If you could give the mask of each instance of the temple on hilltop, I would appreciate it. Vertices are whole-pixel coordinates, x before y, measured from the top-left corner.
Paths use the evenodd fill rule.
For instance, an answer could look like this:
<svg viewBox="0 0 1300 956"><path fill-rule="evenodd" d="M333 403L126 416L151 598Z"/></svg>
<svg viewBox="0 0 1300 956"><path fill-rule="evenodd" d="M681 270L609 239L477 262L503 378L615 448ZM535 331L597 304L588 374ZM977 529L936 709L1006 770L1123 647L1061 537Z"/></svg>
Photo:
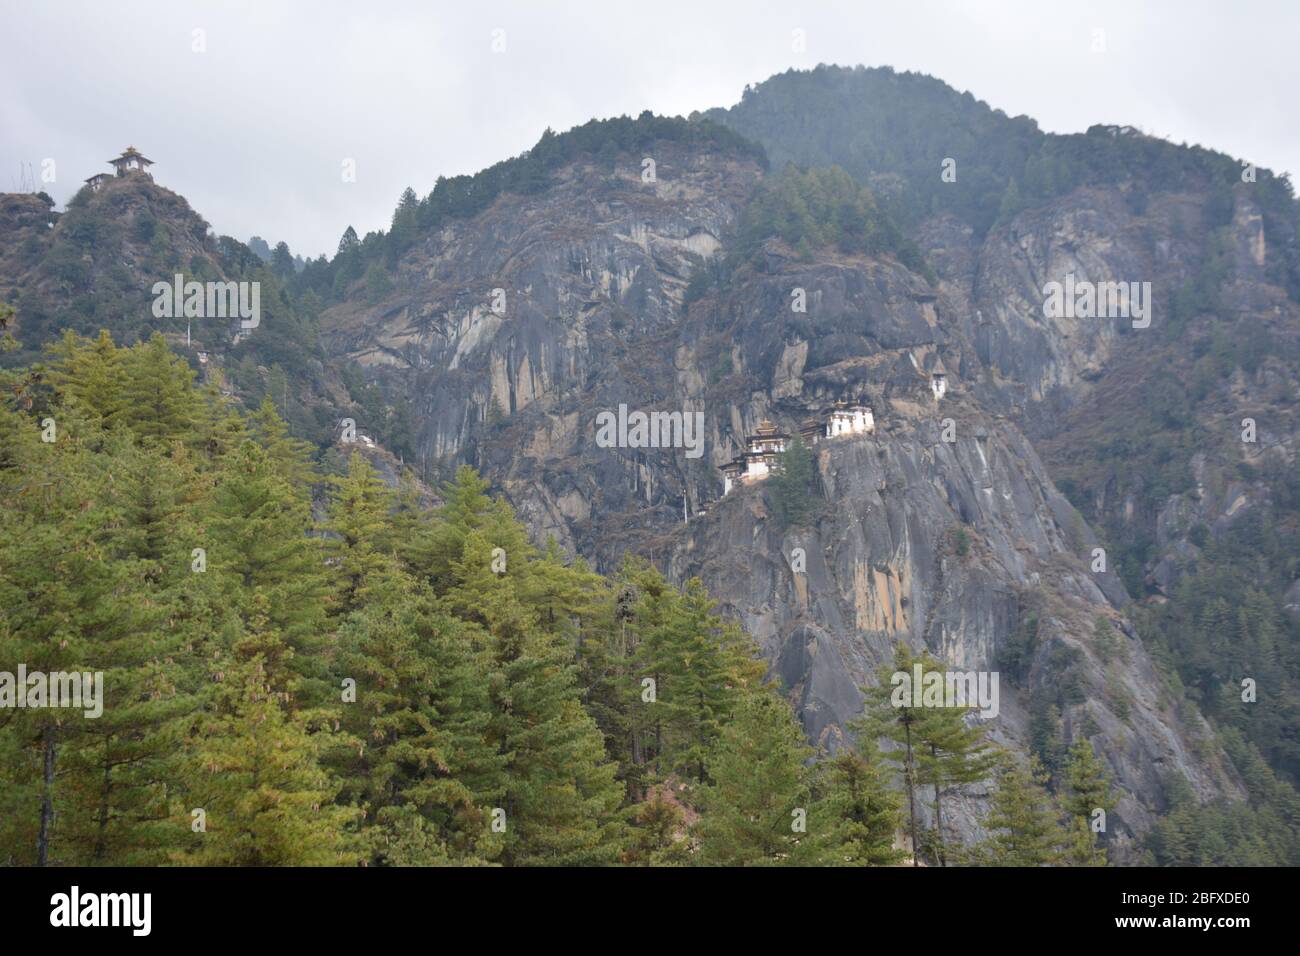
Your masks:
<svg viewBox="0 0 1300 956"><path fill-rule="evenodd" d="M128 146L126 150L117 158L109 160L108 163L114 167L118 176L123 176L133 172L146 172L146 167L154 164L132 146Z"/></svg>
<svg viewBox="0 0 1300 956"><path fill-rule="evenodd" d="M132 146L128 146L124 152L118 157L107 161L115 169L116 177L121 177L131 174L141 174L151 178L146 167L153 165L153 161L147 158ZM98 173L85 180L86 185L93 191L97 191L113 178L112 174L104 173Z"/></svg>
<svg viewBox="0 0 1300 956"><path fill-rule="evenodd" d="M724 496L738 485L764 479L770 474L777 456L786 450L787 435L779 432L773 423L765 419L761 422L755 435L748 438L746 451L721 467L724 479ZM874 416L870 406L859 401L839 401L827 411L804 420L799 427L799 434L805 444L811 445L827 439L870 434L875 430Z"/></svg>

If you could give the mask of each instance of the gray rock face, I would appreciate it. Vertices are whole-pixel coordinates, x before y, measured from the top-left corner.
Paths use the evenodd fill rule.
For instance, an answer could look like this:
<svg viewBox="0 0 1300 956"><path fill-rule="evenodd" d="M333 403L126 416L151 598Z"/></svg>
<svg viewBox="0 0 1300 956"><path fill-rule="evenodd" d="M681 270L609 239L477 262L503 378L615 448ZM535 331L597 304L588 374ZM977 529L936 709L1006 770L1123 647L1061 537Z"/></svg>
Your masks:
<svg viewBox="0 0 1300 956"><path fill-rule="evenodd" d="M760 173L755 165L665 144L657 152L657 183L642 183L638 161L628 156L615 174L588 164L570 167L559 185L536 197L503 196L485 213L432 234L398 265L395 291L378 302L350 302L327 313L324 333L333 352L352 356L394 392L412 401L421 430L421 447L428 460L461 457L495 424L535 405L552 410L588 386L614 348L671 327L693 269L720 248L720 240Z"/></svg>
<svg viewBox="0 0 1300 956"><path fill-rule="evenodd" d="M999 715L992 721L994 738L1013 748L1027 747L1029 694L1044 683L1063 679L1056 662L1067 657L1084 699L1064 712L1075 733L1091 724L1123 797L1111 823L1121 843L1147 827L1159 805L1159 776L1177 768L1204 797L1238 790L1216 761L1206 761L1193 750L1205 729L1199 720L1171 713L1152 664L1137 641L1125 640L1125 667L1111 668L1090 637L1095 617L1120 620L1106 592L1123 593L1112 572L1096 575L1075 552L1058 514L1074 514L1047 479L1029 443L1014 427L988 422L984 440L959 426L957 442L944 443L931 416L884 410L897 427L876 436L832 439L817 446L817 463L827 507L812 526L780 532L774 526L760 485L727 496L704 519L678 531L671 571L675 577L700 576L764 648L800 710L809 736L832 749L842 740L844 722L861 710L860 687L890 661L896 643L928 648L955 670L999 672ZM1025 673L1014 675L1003 664L1007 641L1032 603L1042 609L1038 643ZM975 835L982 802L974 798L958 808L954 824L967 836ZM961 556L954 541L959 527L969 536L969 552Z"/></svg>
<svg viewBox="0 0 1300 956"><path fill-rule="evenodd" d="M1094 535L1052 483L1025 433L1051 429L1056 409L1075 403L1125 333L1119 321L1044 320L1040 290L1047 277L1147 274L1158 251L1128 228L1127 210L1118 194L1082 193L1020 220L980 245L950 219L927 223L920 243L943 276L937 289L895 261L822 252L803 262L776 241L686 307L686 282L721 249L760 173L749 163L666 145L656 154L658 183L641 183L635 157L620 157L616 174L578 163L555 188L534 197L502 196L486 213L430 236L400 263L394 291L379 301L352 300L326 314L325 333L334 353L359 360L394 399L412 402L423 464L442 470L469 461L503 490L532 530L609 571L629 551L647 555L677 581L696 575L763 648L813 740L834 749L861 708L862 692L900 643L928 648L957 670L999 671L999 710L992 733L1010 747L1026 748L1031 694L1057 695L1066 678L1077 692L1060 707L1063 732L1096 741L1123 795L1110 825L1119 846L1144 831L1162 805L1161 775L1180 770L1201 797L1242 794L1197 717L1175 707L1121 611L1128 598L1113 568L1093 571ZM788 433L845 397L871 401L876 433L821 441L814 446L820 511L800 528L778 527L764 482L722 496L720 465L734 457L766 418ZM698 458L679 448L599 446L596 416L619 407L702 415L704 442ZM975 837L985 793L974 787L956 803L954 826ZM1032 612L1039 625L1026 659L1007 669L1008 644ZM1091 637L1098 617L1125 633L1118 662ZM942 361L949 391L936 401L929 376ZM493 289L505 290L505 314L493 312Z"/></svg>

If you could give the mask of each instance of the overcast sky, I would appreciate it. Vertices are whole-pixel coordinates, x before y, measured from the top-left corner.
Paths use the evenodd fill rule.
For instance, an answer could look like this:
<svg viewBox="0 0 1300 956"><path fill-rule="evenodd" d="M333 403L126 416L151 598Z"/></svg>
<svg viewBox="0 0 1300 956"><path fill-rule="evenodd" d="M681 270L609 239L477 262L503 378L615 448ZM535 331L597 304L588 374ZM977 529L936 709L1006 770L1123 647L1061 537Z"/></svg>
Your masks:
<svg viewBox="0 0 1300 956"><path fill-rule="evenodd" d="M529 148L547 126L560 131L594 118L641 112L679 114L736 102L745 86L791 67L864 64L927 72L1013 115L1028 114L1048 131L1075 132L1099 122L1129 123L1179 142L1197 142L1279 171L1300 171L1300 123L1296 120L1300 2L954 2L725 2L664 0L577 2L277 2L0 0L5 67L0 93L0 190L16 190L25 165L61 206L87 178L130 143L156 161L155 180L181 193L221 233L287 241L296 254L333 253L344 227L386 228L399 193L409 184L423 197L439 175L470 173ZM343 160L355 159L356 182L342 182ZM54 159L54 183L41 183L42 162ZM806 52L792 49L795 29L806 35ZM1093 51L1102 30L1105 52Z"/></svg>

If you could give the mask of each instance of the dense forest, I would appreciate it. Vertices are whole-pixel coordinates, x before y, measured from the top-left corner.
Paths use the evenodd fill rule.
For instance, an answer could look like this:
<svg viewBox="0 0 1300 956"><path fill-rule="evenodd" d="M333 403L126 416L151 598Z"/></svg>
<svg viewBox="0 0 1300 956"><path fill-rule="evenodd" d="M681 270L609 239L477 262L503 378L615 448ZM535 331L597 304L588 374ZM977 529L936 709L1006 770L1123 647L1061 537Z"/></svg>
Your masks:
<svg viewBox="0 0 1300 956"><path fill-rule="evenodd" d="M405 864L882 865L906 862L904 832L928 864L1102 864L1107 848L1088 826L1094 812L1112 805L1108 783L1089 744L1075 746L1052 793L1039 769L1016 765L959 708L893 707L887 679L875 690L855 746L832 757L812 752L747 636L718 616L698 581L676 589L646 562L631 560L611 579L531 543L513 513L470 468L461 469L432 510L419 507L410 481L390 488L358 452L343 475L325 480L269 401L247 415L212 389L196 387L190 367L157 336L129 347L67 333L38 364L4 374L0 414L0 658L43 671L102 671L103 717L52 709L7 709L0 721L0 840L10 864ZM953 787L997 772L986 840L964 850L943 825L943 801ZM934 808L935 827L917 823L921 805ZM909 669L914 660L900 647L894 668Z"/></svg>

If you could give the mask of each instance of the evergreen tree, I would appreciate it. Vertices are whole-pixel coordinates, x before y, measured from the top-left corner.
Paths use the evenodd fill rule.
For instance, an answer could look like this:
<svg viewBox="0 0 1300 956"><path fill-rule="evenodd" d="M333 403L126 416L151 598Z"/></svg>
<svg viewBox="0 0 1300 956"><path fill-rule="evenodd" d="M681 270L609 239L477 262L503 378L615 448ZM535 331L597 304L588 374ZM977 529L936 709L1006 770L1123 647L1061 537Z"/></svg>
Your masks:
<svg viewBox="0 0 1300 956"><path fill-rule="evenodd" d="M972 718L974 707L924 707L922 719L916 723L914 745L917 749L917 782L933 788L935 819L936 850L940 865L947 865L942 798L944 793L963 784L971 784L987 779L1003 757L987 740L986 726L978 717Z"/></svg>
<svg viewBox="0 0 1300 956"><path fill-rule="evenodd" d="M859 720L850 724L850 728L864 741L888 740L894 748L883 752L884 760L898 769L908 799L907 828L911 843L913 864L920 865L920 835L917 811L919 778L918 749L921 745L918 726L926 718L923 709L914 706L910 694L900 695L896 701L894 674L905 674L912 680L914 663L920 662L927 671L934 660L924 653L918 658L914 658L909 648L900 643L896 648L893 665L880 669L876 686L864 688L866 700L864 714Z"/></svg>
<svg viewBox="0 0 1300 956"><path fill-rule="evenodd" d="M1114 808L1115 802L1108 777L1089 740L1081 735L1070 748L1065 769L1062 805L1067 817L1076 850L1083 845L1082 834L1088 835L1088 847L1096 848L1101 860L1105 860L1105 849L1097 846L1098 838L1092 830L1093 814L1100 809L1108 816Z"/></svg>
<svg viewBox="0 0 1300 956"><path fill-rule="evenodd" d="M812 510L813 483L814 473L812 458L807 446L796 435L778 458L774 474L768 482L772 489L774 514L782 527L788 527L804 521Z"/></svg>
<svg viewBox="0 0 1300 956"><path fill-rule="evenodd" d="M47 350L52 359L49 376L50 381L58 390L63 404L77 404L106 428L110 428L121 419L126 401L127 375L124 352L116 347L108 330L102 330L93 342L68 330L61 341Z"/></svg>
<svg viewBox="0 0 1300 956"><path fill-rule="evenodd" d="M330 734L321 715L294 711L289 693L277 689L276 662L287 657L280 637L269 618L267 597L257 594L245 634L235 644L233 661L220 677L212 708L195 716L185 742L186 783L177 807L180 823L192 823L188 841L172 856L176 862L207 866L354 865L361 853L352 846L345 829L358 812L333 802L340 785L320 765ZM194 831L194 810L202 810L204 829Z"/></svg>
<svg viewBox="0 0 1300 956"><path fill-rule="evenodd" d="M713 604L699 579L692 579L680 595L671 588L645 591L641 605L656 598L664 602L663 612L651 615L635 657L636 673L640 678L631 687L639 694L647 677L654 681L654 701L642 704L648 726L654 733L653 752L659 773L676 773L704 781L706 757L717 739L723 721L731 716L744 692L757 686L763 669L734 627L715 616Z"/></svg>
<svg viewBox="0 0 1300 956"><path fill-rule="evenodd" d="M322 693L329 636L324 630L327 577L319 540L306 536L312 525L309 503L296 492L280 472L270 454L249 440L223 461L205 521L208 571L221 582L230 608L247 626L257 605L265 604L270 625L283 638L268 649L270 678L276 690L296 690L310 696ZM311 690L301 682L307 678L315 682Z"/></svg>
<svg viewBox="0 0 1300 956"><path fill-rule="evenodd" d="M812 754L787 704L771 692L757 691L742 698L733 719L723 728L708 765L710 783L701 789L700 800L703 815L696 828L699 843L698 862L705 865L732 866L780 865L794 862L801 842L808 838L795 829L798 813L807 813L810 795L805 764Z"/></svg>
<svg viewBox="0 0 1300 956"><path fill-rule="evenodd" d="M475 862L493 858L500 850L500 840L489 829L489 809L497 805L504 790L504 758L491 743L487 669L466 626L433 610L414 582L399 571L369 593L365 606L353 612L341 628L338 675L355 682L355 699L343 704L342 739L330 759L344 780L341 800L361 806L366 826L364 844L376 864L418 865Z"/></svg>
<svg viewBox="0 0 1300 956"><path fill-rule="evenodd" d="M984 823L993 836L974 850L974 858L988 865L1015 866L1040 866L1058 864L1070 836L1057 821L1057 812L1045 788L1047 776L1036 761L1031 760L1029 768L1013 762L1003 770L990 803L990 812Z"/></svg>
<svg viewBox="0 0 1300 956"><path fill-rule="evenodd" d="M624 825L616 766L607 759L602 735L582 705L577 678L575 609L590 602L578 595L586 572L573 570L573 587L548 579L571 572L538 556L507 504L486 497L486 484L467 467L444 490L445 503L416 535L408 556L412 569L431 586L443 611L481 627L490 675L492 722L489 735L506 761L506 784L501 806L492 808L505 814L503 861L511 865L564 865L614 862L620 854Z"/></svg>
<svg viewBox="0 0 1300 956"><path fill-rule="evenodd" d="M258 409L249 419L249 428L259 445L264 449L277 472L288 484L292 492L303 498L310 498L310 484L317 478L310 460L311 445L290 435L289 428L274 404L273 398L269 393L261 403Z"/></svg>
<svg viewBox="0 0 1300 956"><path fill-rule="evenodd" d="M846 751L818 765L817 796L809 816L809 852L802 857L802 862L826 865L861 866L885 866L902 862L905 854L893 844L902 822L899 794L889 786L873 741L865 742L855 751Z"/></svg>
<svg viewBox="0 0 1300 956"><path fill-rule="evenodd" d="M127 351L122 365L125 379L121 403L121 420L145 441L170 442L176 440L193 441L201 415L201 401L193 386L194 375L188 364L169 350L161 334L155 333L147 342L139 343Z"/></svg>
<svg viewBox="0 0 1300 956"><path fill-rule="evenodd" d="M1105 866L1107 862L1105 849L1097 844L1095 835L1085 819L1077 817L1066 819L1066 843L1059 861L1065 866Z"/></svg>
<svg viewBox="0 0 1300 956"><path fill-rule="evenodd" d="M396 500L379 475L364 457L354 452L349 462L347 475L334 481L335 491L329 506L329 529L338 537L330 549L338 578L338 587L330 610L340 616L356 610L364 605L370 592L395 576L406 576L396 555L397 543L392 515Z"/></svg>

